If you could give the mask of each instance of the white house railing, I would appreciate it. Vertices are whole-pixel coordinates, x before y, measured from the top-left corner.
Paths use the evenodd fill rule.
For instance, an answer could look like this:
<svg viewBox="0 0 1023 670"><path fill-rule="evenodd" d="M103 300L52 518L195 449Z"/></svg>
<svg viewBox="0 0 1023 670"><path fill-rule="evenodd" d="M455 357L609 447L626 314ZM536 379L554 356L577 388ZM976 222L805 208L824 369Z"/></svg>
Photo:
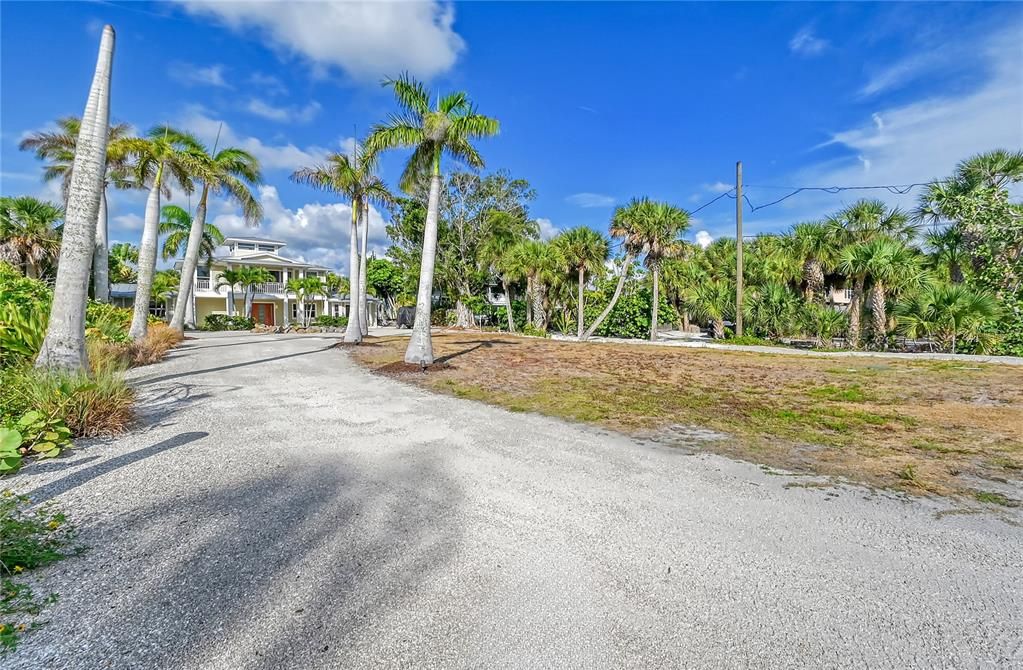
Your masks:
<svg viewBox="0 0 1023 670"><path fill-rule="evenodd" d="M211 290L211 280L208 278L197 278L195 285L195 290L200 291L206 291Z"/></svg>
<svg viewBox="0 0 1023 670"><path fill-rule="evenodd" d="M285 289L285 284L281 282L268 282L255 285L255 292L260 293L269 294L284 293Z"/></svg>

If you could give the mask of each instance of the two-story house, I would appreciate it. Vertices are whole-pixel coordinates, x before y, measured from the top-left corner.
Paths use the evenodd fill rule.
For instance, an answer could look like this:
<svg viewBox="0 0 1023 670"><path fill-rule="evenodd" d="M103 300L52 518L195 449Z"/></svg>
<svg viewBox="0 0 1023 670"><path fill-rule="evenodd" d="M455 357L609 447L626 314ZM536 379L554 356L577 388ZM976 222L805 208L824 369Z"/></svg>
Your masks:
<svg viewBox="0 0 1023 670"><path fill-rule="evenodd" d="M280 255L280 250L287 245L283 241L231 236L225 240L226 254L214 258L210 264L201 264L197 267L186 318L187 323L200 326L209 314L241 314L244 308L244 288L238 285L234 287L234 309L230 307L231 293L223 279L224 271L246 267L264 268L272 277L272 281L255 285L251 316L256 322L268 325L286 325L300 320L299 301L295 293L287 291L288 280L297 278L318 277L325 285L328 268L287 258ZM348 316L350 298L346 295L331 294L324 288L324 293L306 299L304 309L309 322L321 315ZM379 301L370 296L368 308L371 326L377 326ZM180 261L175 265L180 270Z"/></svg>

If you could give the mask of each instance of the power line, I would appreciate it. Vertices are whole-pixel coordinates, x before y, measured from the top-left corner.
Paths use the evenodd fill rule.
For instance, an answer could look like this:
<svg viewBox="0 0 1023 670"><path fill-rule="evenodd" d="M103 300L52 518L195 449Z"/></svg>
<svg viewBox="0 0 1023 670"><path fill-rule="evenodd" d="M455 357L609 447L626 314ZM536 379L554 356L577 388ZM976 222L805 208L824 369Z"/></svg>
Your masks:
<svg viewBox="0 0 1023 670"><path fill-rule="evenodd" d="M907 184L902 184L867 186L840 186L818 187L764 187L768 188L793 188L792 192L765 204L755 205L747 195L743 194L743 200L749 207L751 213L780 203L800 193L810 191L817 191L834 194L846 191L877 190L883 189L892 194L903 195L910 192L913 188L943 183L936 181ZM732 193L734 189L724 194L733 199L737 198Z"/></svg>

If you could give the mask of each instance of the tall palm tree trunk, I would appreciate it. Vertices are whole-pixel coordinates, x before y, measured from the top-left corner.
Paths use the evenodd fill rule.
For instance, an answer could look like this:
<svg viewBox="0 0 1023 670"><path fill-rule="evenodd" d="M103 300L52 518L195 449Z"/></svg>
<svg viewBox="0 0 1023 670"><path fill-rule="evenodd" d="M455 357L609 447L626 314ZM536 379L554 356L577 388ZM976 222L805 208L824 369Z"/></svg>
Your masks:
<svg viewBox="0 0 1023 670"><path fill-rule="evenodd" d="M352 217L350 234L349 283L349 318L344 337L344 343L360 343L362 339L361 315L359 294L360 280L360 264L358 248L359 241L358 236L358 220L360 209L360 205L357 201L352 203Z"/></svg>
<svg viewBox="0 0 1023 670"><path fill-rule="evenodd" d="M806 261L804 265L804 274L806 285L804 296L808 303L816 301L823 303L824 299L825 278L823 269L819 262L811 258Z"/></svg>
<svg viewBox="0 0 1023 670"><path fill-rule="evenodd" d="M368 301L367 293L368 289L367 270L367 249L368 241L369 209L368 202L364 202L362 206L362 215L363 227L361 241L359 292L360 322L362 335L368 335L369 322Z"/></svg>
<svg viewBox="0 0 1023 670"><path fill-rule="evenodd" d="M434 270L437 244L439 209L440 182L439 153L435 159L433 173L431 177L424 233L424 238L415 319L409 344L405 356L405 362L412 364L429 365L434 362L430 329Z"/></svg>
<svg viewBox="0 0 1023 670"><path fill-rule="evenodd" d="M872 321L871 325L872 333L872 337L875 347L884 349L887 344L887 329L886 306L885 288L881 282L875 281L871 289L871 313Z"/></svg>
<svg viewBox="0 0 1023 670"><path fill-rule="evenodd" d="M718 318L713 320L713 331L714 339L724 339L725 335L725 325L723 319Z"/></svg>
<svg viewBox="0 0 1023 670"><path fill-rule="evenodd" d="M165 166L161 163L148 196L145 211L144 226L139 250L138 273L132 322L129 331L129 336L136 341L143 339L147 333L150 297L155 270L157 255L159 214L160 210L162 174Z"/></svg>
<svg viewBox="0 0 1023 670"><path fill-rule="evenodd" d="M627 253L623 264L621 273L614 293L609 303L603 311L585 332L582 339L586 339L590 337L611 312L619 299L625 283L628 270L631 266L633 258L632 253Z"/></svg>
<svg viewBox="0 0 1023 670"><path fill-rule="evenodd" d="M229 299L228 310L228 316L234 316L236 306L234 290L234 284L228 286L228 295Z"/></svg>
<svg viewBox="0 0 1023 670"><path fill-rule="evenodd" d="M189 302L195 272L198 260L207 211L208 185L204 183L202 194L192 221L182 266L176 302L170 326L179 331L184 331L185 324L186 307ZM195 323L188 323L189 327L194 327Z"/></svg>
<svg viewBox="0 0 1023 670"><path fill-rule="evenodd" d="M531 324L533 323L533 304L532 297L534 292L533 281L531 277L527 277L526 294L525 299L526 315L525 313L526 323Z"/></svg>
<svg viewBox="0 0 1023 670"><path fill-rule="evenodd" d="M532 295L533 326L540 330L546 330L547 324L547 316L545 307L546 297L546 288L540 281L534 280L534 289Z"/></svg>
<svg viewBox="0 0 1023 670"><path fill-rule="evenodd" d="M251 318L255 291L255 284L248 284L245 288L245 295L243 308L244 312L243 316L246 318ZM303 313L304 315L304 308Z"/></svg>
<svg viewBox="0 0 1023 670"><path fill-rule="evenodd" d="M105 183L100 198L99 211L96 224L96 234L94 242L92 269L94 296L95 300L105 303L109 302L110 289L109 274L108 229L108 214Z"/></svg>
<svg viewBox="0 0 1023 670"><path fill-rule="evenodd" d="M108 136L110 84L115 38L114 29L107 24L103 30L94 76L83 115L72 170L61 249L47 331L35 363L37 367L80 371L89 369L85 345L85 316L90 267L94 250L95 234L106 167L106 152Z"/></svg>
<svg viewBox="0 0 1023 670"><path fill-rule="evenodd" d="M578 270L577 308L577 338L582 339L584 331L584 269L580 266Z"/></svg>
<svg viewBox="0 0 1023 670"><path fill-rule="evenodd" d="M651 327L649 339L651 342L656 341L657 337L659 304L659 269L656 265L653 269L653 285L651 309Z"/></svg>
<svg viewBox="0 0 1023 670"><path fill-rule="evenodd" d="M503 275L501 279L502 283L502 287L504 291L506 312L508 324L509 332L515 333L515 328L512 305L512 299L510 291L510 287Z"/></svg>
<svg viewBox="0 0 1023 670"><path fill-rule="evenodd" d="M854 279L854 286L849 308L849 326L848 331L850 347L855 349L859 346L860 325L864 285L864 281L861 277Z"/></svg>

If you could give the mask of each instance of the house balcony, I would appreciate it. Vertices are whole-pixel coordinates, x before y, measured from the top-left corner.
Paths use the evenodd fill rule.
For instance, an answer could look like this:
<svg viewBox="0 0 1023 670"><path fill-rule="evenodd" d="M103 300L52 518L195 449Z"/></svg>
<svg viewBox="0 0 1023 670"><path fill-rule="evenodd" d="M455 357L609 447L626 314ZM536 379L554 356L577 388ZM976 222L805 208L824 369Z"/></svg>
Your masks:
<svg viewBox="0 0 1023 670"><path fill-rule="evenodd" d="M255 285L255 293L260 294L285 294L285 284L282 282L268 282Z"/></svg>

